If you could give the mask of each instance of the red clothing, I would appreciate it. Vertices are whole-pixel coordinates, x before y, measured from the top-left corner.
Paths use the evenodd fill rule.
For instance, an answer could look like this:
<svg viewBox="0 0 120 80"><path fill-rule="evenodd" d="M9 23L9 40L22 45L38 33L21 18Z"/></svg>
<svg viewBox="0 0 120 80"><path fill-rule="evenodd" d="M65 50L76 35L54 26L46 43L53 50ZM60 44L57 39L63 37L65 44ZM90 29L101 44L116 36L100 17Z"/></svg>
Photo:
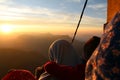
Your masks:
<svg viewBox="0 0 120 80"><path fill-rule="evenodd" d="M85 78L85 68L86 64L80 64L74 67L62 65L60 65L54 62L48 62L44 65L44 69L50 74L56 77L61 80L84 80Z"/></svg>
<svg viewBox="0 0 120 80"><path fill-rule="evenodd" d="M2 80L36 80L34 76L30 71L26 70L13 70L11 71L2 78Z"/></svg>

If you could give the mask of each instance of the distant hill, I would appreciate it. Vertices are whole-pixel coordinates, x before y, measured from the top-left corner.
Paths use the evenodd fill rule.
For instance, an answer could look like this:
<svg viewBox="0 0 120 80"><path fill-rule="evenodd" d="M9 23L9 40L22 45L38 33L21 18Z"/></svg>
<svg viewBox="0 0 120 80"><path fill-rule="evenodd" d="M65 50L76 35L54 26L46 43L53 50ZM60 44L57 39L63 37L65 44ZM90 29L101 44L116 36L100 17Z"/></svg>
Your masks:
<svg viewBox="0 0 120 80"><path fill-rule="evenodd" d="M3 42L5 41L0 42L0 44L3 44L1 45L0 46L0 78L2 78L4 74L5 75L8 71L8 70L13 69L25 69L29 70L33 73L34 73L34 69L38 66L40 66L45 63L45 62L49 60L48 57L48 50L51 43L57 39L64 39L68 41L71 41L71 38L69 36L65 35L53 35L48 33L46 34L39 34L35 35L29 34L23 34L18 36L14 39L6 42L7 41ZM84 44L84 42L81 42L77 40L75 40L74 44L73 44L76 49L76 51L77 51L80 56L82 52L82 48Z"/></svg>

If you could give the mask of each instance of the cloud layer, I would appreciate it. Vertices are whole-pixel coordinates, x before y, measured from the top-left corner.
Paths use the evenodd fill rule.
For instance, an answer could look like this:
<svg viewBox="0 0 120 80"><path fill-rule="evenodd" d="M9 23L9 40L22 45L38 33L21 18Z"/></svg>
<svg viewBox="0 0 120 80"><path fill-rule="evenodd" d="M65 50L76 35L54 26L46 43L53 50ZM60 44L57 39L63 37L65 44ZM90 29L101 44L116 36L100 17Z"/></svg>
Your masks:
<svg viewBox="0 0 120 80"><path fill-rule="evenodd" d="M38 7L37 2L38 1L38 4L41 4L42 2L41 0L31 0L26 3L27 2L22 3L23 0L19 0L20 1L19 3L17 2L18 0L2 0L0 2L0 25L5 24L17 25L15 26L18 27L14 29L17 31L17 29L22 30L26 30L29 28L30 31L35 30L32 28L36 28L35 31L39 30L38 29L42 31L49 29L49 31L53 32L53 28L56 34L59 30L62 30L67 33L69 33L69 31L74 32L74 31L79 20L80 14L83 6L84 0L66 0L64 1L62 0L60 4L59 0L50 0L54 2L50 2L49 2L43 5L45 5L51 3L51 4L54 3L53 7L47 6L40 5ZM103 14L105 14L105 11L102 10L105 9L106 4L102 4L96 5L98 4L92 5L94 4L88 4L88 6L84 15L81 23L81 27L90 27L92 28L97 27L101 27L105 22L105 18ZM96 16L96 14L99 15L99 14L103 16L104 17L98 16ZM36 1L35 3L31 3L29 2L32 1ZM50 1L48 0L44 0L43 2L45 1ZM57 1L56 4L55 3L55 1ZM59 6L54 6L55 5L57 5ZM101 11L102 13L98 12ZM79 8L76 8L77 6ZM76 7L74 7L75 5Z"/></svg>

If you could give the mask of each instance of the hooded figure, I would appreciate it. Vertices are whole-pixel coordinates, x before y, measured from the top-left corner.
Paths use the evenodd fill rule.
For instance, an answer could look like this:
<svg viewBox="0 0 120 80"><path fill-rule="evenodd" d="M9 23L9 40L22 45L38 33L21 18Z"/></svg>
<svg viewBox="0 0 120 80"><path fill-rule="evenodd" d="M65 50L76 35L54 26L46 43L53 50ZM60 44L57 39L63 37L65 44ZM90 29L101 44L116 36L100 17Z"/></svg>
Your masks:
<svg viewBox="0 0 120 80"><path fill-rule="evenodd" d="M82 58L81 60L80 55L79 57L75 50L69 42L65 40L57 40L53 42L53 45L52 43L49 49L49 53L48 54L50 61L56 62L58 64L69 66L75 66L81 63L82 63ZM51 78L51 75L46 72L45 72L40 76L39 80L51 80L51 79L55 80L55 77L52 76Z"/></svg>
<svg viewBox="0 0 120 80"><path fill-rule="evenodd" d="M79 55L78 57L78 55L73 47L68 41L64 40L57 40L54 42L53 43L50 47L49 49L49 53L50 61L53 61L59 64L71 66L76 66L76 65L81 63L82 61L80 57Z"/></svg>
<svg viewBox="0 0 120 80"><path fill-rule="evenodd" d="M85 76L85 80L120 80L120 12L118 12L112 20L112 21L107 24L104 31L103 35L102 35L100 43L96 50L95 50L93 54L88 61L86 67Z"/></svg>

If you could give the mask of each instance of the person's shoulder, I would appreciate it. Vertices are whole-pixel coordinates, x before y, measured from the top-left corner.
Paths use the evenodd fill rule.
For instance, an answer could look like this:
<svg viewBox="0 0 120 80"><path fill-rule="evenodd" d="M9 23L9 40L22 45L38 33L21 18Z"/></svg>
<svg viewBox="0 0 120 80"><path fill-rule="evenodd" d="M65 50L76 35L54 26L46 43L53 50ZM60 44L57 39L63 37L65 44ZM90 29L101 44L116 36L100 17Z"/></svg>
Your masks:
<svg viewBox="0 0 120 80"><path fill-rule="evenodd" d="M59 65L55 62L52 62L50 61L44 64L44 70L51 73L52 72L55 70L58 70L59 69Z"/></svg>
<svg viewBox="0 0 120 80"><path fill-rule="evenodd" d="M59 65L57 63L52 61L49 61L44 64L44 68L53 67Z"/></svg>

